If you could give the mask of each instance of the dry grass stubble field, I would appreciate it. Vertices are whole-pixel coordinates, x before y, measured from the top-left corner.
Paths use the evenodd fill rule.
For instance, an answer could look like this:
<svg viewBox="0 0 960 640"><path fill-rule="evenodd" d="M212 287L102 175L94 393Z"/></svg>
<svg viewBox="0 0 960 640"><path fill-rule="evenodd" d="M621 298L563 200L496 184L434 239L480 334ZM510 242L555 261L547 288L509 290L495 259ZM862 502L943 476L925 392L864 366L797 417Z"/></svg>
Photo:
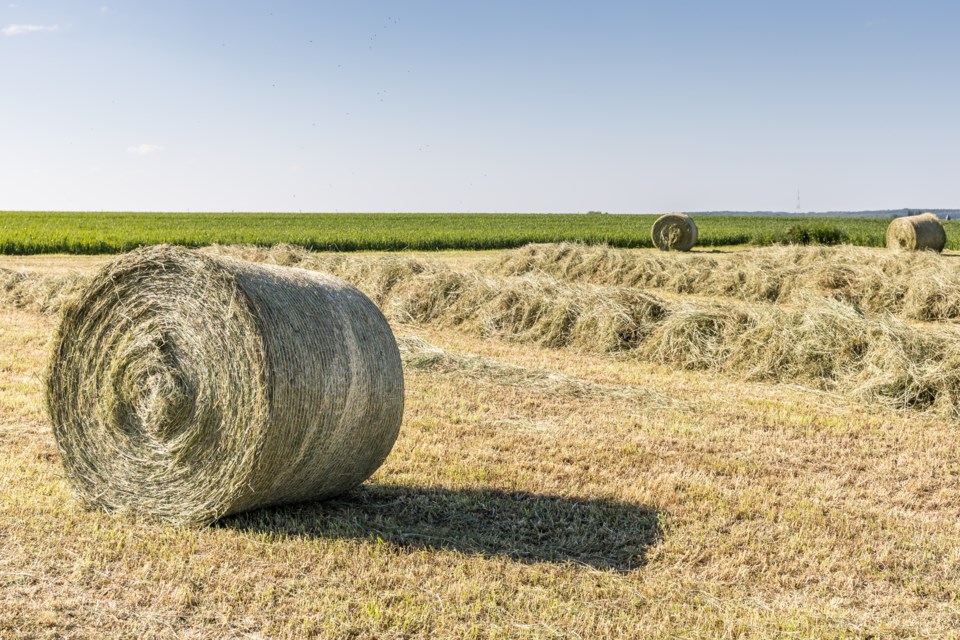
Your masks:
<svg viewBox="0 0 960 640"><path fill-rule="evenodd" d="M746 381L733 370L685 369L621 351L598 351L575 343L545 348L545 334L484 330L482 325L391 316L404 353L408 408L395 450L371 481L340 500L246 513L201 530L181 529L80 509L65 484L41 403L40 376L56 317L46 305L8 294L0 312L0 638L13 637L583 637L957 637L960 620L960 464L956 421L934 408L895 410L807 384ZM56 277L91 268L97 259L37 258L29 269ZM454 268L473 270L479 261L455 255ZM446 259L421 253L417 259L430 263Z"/></svg>

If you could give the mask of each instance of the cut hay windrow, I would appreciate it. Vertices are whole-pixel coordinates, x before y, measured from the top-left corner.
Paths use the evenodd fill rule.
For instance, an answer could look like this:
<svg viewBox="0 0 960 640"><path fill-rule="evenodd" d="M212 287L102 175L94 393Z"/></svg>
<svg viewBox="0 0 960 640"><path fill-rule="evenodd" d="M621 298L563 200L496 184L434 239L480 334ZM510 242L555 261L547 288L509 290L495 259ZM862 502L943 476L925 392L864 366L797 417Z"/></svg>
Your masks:
<svg viewBox="0 0 960 640"><path fill-rule="evenodd" d="M626 287L599 290L595 287L574 285L544 278L491 278L475 270L455 270L439 264L405 257L361 257L312 253L289 247L265 249L226 247L217 247L207 250L218 255L234 255L249 260L292 265L329 272L357 286L379 304L388 315L404 322L454 327L469 325L485 336L510 336L514 339L549 347L575 347L603 351L627 350L639 341L638 331L649 325L648 317L656 319L663 315L662 301L654 296Z"/></svg>
<svg viewBox="0 0 960 640"><path fill-rule="evenodd" d="M663 301L646 293L626 288L602 290L593 287L575 286L533 278L494 279L452 271L439 270L417 276L395 287L383 307L386 314L402 322L464 328L486 337L498 337L555 348L567 347L604 352L630 350L642 340L644 331L651 327L666 313Z"/></svg>
<svg viewBox="0 0 960 640"><path fill-rule="evenodd" d="M59 275L41 275L27 271L17 271L6 269L0 269L0 303L11 307L43 314L51 314L59 312L63 305L76 297L89 281L88 277L79 274Z"/></svg>
<svg viewBox="0 0 960 640"><path fill-rule="evenodd" d="M46 403L68 480L88 505L140 513L174 523L200 524L257 507L335 496L359 484L382 464L397 436L403 410L403 383L400 356L391 331L379 309L360 292L337 279L309 271L246 263L168 246L157 246L126 254L99 272L80 295L65 307L46 380Z"/></svg>
<svg viewBox="0 0 960 640"><path fill-rule="evenodd" d="M844 301L870 314L895 315L907 320L933 321L960 319L960 259L927 252L893 254L885 251L847 246L833 247L784 246L755 249L722 256L632 251L565 243L533 245L507 252L486 269L497 275L545 274L566 282L662 289L673 293L735 298L748 301L785 303L803 301L812 294Z"/></svg>
<svg viewBox="0 0 960 640"><path fill-rule="evenodd" d="M468 333L545 346L616 354L675 367L721 372L734 378L805 385L888 407L931 410L954 419L960 418L960 331L948 326L914 327L886 314L870 315L846 301L803 285L800 276L769 273L765 280L759 269L743 280L728 271L727 276L755 288L754 299L789 299L797 303L788 307L760 302L723 304L666 300L631 286L602 286L558 280L529 268L524 276L494 276L477 269L455 270L438 263L407 257L348 256L312 253L292 248L220 248L206 252L326 270L368 293L395 322L450 327ZM795 272L813 274L813 264L831 257L845 259L841 264L826 265L824 273L844 273L847 290L866 307L884 296L900 301L903 316L913 290L894 292L893 288L865 291L857 278L880 251L863 256L827 249L779 248L775 253L794 265ZM523 249L523 255L537 257L537 263L572 268L565 277L599 279L600 269L575 270L571 267L585 264L584 258L619 261L625 266L615 278L642 273L631 253L605 250L584 253L582 246L549 246L574 254L574 261L541 261L536 254L543 245ZM661 286L698 290L701 280L695 274L690 280L661 281ZM943 257L909 253L903 271ZM941 293L956 284L951 270L935 282ZM942 313L957 305L957 298L944 296L933 308ZM881 262L893 280L907 284L907 278ZM669 254L686 260L700 256Z"/></svg>
<svg viewBox="0 0 960 640"><path fill-rule="evenodd" d="M316 261L365 291L378 294L385 314L399 322L451 327L478 335L547 346L619 354L674 367L720 372L735 378L795 384L841 393L853 399L897 409L929 410L951 419L960 419L960 332L949 327L916 328L888 315L867 316L850 303L804 289L795 277L769 285L779 291L791 285L789 297L798 304L790 308L764 303L712 304L668 301L633 287L588 285L561 281L543 274L493 277L473 269L459 271L438 264L397 257L324 257L303 252L295 262L306 266ZM827 249L819 251L780 248L800 268L809 268ZM629 259L630 253L607 251L611 259ZM851 270L858 256L846 254ZM920 254L909 254L921 265ZM762 291L762 279L753 282ZM567 250L583 250L573 244Z"/></svg>

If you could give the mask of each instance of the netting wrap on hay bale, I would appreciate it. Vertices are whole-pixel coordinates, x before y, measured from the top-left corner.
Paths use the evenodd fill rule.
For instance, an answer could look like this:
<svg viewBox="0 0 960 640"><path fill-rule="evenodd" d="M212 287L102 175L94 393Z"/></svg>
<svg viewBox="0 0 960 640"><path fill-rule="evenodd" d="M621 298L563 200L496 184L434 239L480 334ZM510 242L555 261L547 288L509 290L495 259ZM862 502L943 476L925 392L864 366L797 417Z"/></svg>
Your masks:
<svg viewBox="0 0 960 640"><path fill-rule="evenodd" d="M935 215L931 213L924 213L918 215L895 218L889 225L886 232L886 246L891 249L905 251L928 250L940 252L944 249L946 242L946 233L944 227Z"/></svg>
<svg viewBox="0 0 960 640"><path fill-rule="evenodd" d="M660 250L689 251L698 241L698 228L691 217L683 213L673 213L661 216L654 222L651 233L654 246Z"/></svg>
<svg viewBox="0 0 960 640"><path fill-rule="evenodd" d="M379 309L356 289L332 277L304 270L246 263L165 245L130 252L101 271L79 297L65 308L46 379L46 403L69 480L85 502L94 507L134 511L175 523L203 524L229 514L269 505L326 498L345 492L371 475L382 463L396 441L403 411L403 382L400 356L393 334Z"/></svg>

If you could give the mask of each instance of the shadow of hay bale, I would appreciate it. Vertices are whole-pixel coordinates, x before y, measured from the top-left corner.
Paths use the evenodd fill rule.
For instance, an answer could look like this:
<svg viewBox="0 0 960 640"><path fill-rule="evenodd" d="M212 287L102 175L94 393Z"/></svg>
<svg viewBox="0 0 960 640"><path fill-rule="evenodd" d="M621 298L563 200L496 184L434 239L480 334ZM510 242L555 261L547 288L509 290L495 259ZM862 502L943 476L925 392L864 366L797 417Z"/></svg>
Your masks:
<svg viewBox="0 0 960 640"><path fill-rule="evenodd" d="M473 555L506 557L523 562L581 563L598 569L626 571L645 565L647 551L661 539L660 512L644 506L604 499L581 500L523 492L509 492L487 489L454 490L436 487L430 488L366 484L339 498L322 502L263 509L225 518L214 526L281 537L346 538L378 540L403 548L449 550Z"/></svg>

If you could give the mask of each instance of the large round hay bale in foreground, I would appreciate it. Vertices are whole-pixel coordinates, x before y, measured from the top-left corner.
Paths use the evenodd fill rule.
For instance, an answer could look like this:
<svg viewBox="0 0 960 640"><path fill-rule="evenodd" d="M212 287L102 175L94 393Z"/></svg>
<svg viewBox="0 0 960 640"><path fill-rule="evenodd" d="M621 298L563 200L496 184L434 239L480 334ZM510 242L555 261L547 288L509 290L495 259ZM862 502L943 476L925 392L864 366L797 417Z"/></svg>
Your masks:
<svg viewBox="0 0 960 640"><path fill-rule="evenodd" d="M245 263L167 245L133 251L103 269L63 314L46 380L46 403L68 479L87 505L112 510L125 510L180 524L204 524L223 516L263 506L327 498L345 492L369 477L382 463L396 441L403 411L403 382L400 356L393 334L379 309L359 291L332 277L305 270Z"/></svg>
<svg viewBox="0 0 960 640"><path fill-rule="evenodd" d="M661 250L689 251L696 243L698 239L698 229L694 221L689 215L682 213L672 213L661 216L654 222L651 233L654 246Z"/></svg>
<svg viewBox="0 0 960 640"><path fill-rule="evenodd" d="M895 218L889 225L886 232L886 246L891 249L902 251L933 250L940 253L944 248L946 243L946 232L938 218L933 213L924 213L917 215Z"/></svg>

